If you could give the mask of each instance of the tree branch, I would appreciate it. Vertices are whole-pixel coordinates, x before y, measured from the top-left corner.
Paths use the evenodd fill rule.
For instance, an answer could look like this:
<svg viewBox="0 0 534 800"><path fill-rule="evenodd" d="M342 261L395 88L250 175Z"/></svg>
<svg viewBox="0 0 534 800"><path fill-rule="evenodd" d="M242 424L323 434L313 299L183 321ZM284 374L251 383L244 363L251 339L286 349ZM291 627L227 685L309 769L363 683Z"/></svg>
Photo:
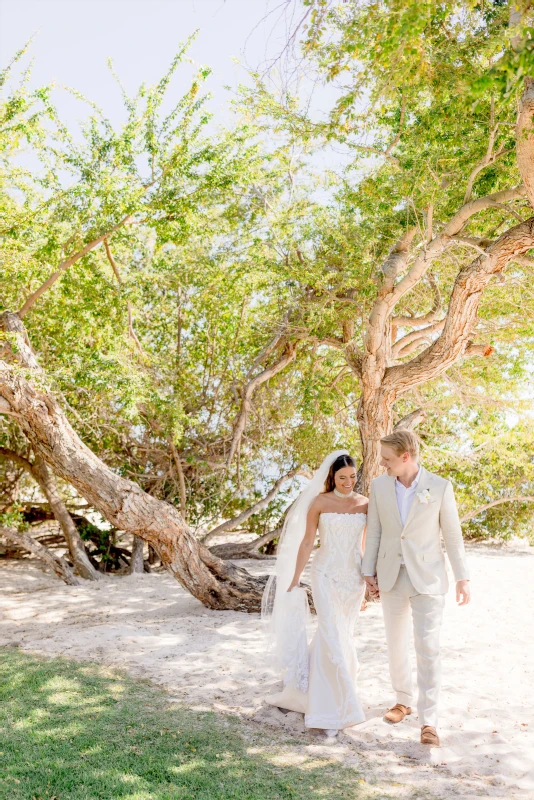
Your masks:
<svg viewBox="0 0 534 800"><path fill-rule="evenodd" d="M127 300L128 331L129 337L133 340L138 352L144 356L144 352L134 329L133 324L131 303ZM119 286L122 286L122 279L118 268L109 245L107 236L104 240L104 244L107 257L110 264L117 279Z"/></svg>
<svg viewBox="0 0 534 800"><path fill-rule="evenodd" d="M534 267L534 257L529 256L525 255L520 255L513 258L512 261L522 266L530 267Z"/></svg>
<svg viewBox="0 0 534 800"><path fill-rule="evenodd" d="M68 585L80 585L79 579L75 576L70 568L61 558L57 556L48 549L36 541L29 535L4 526L0 526L0 536L1 536L17 545L22 547L33 554L51 568L58 577Z"/></svg>
<svg viewBox="0 0 534 800"><path fill-rule="evenodd" d="M222 523L218 526L206 534L202 539L203 544L207 544L223 532L239 526L250 517L267 507L272 500L276 497L284 483L293 477L298 473L299 469L294 469L282 476L275 482L269 492L261 499L235 517Z"/></svg>
<svg viewBox="0 0 534 800"><path fill-rule="evenodd" d="M406 231L404 235L394 247L382 268L384 279L370 315L366 341L367 354L374 355L382 343L387 327L386 323L389 315L400 299L421 280L435 258L441 254L474 214L498 204L499 208L505 203L526 195L526 187L521 185L514 188L504 190L473 200L463 206L459 210L416 258L408 273L395 285L395 280L399 272L406 267L411 243L418 229L416 226Z"/></svg>
<svg viewBox="0 0 534 800"><path fill-rule="evenodd" d="M451 239L451 243L455 243L463 246L467 246L472 248L476 250L481 254L485 254L487 247L492 244L492 240L484 239L479 239L472 237L466 237L456 236Z"/></svg>
<svg viewBox="0 0 534 800"><path fill-rule="evenodd" d="M434 293L434 299L432 309L428 313L418 317L402 316L397 316L392 319L392 324L400 327L402 326L421 327L435 321L441 312L442 308L442 300L438 285L434 275L429 272L428 279Z"/></svg>
<svg viewBox="0 0 534 800"><path fill-rule="evenodd" d="M76 570L81 577L90 580L99 580L100 576L89 560L82 540L70 513L60 495L54 477L44 461L37 456L34 463L8 448L0 448L0 457L7 458L28 472L38 485L46 499L51 510L54 518L58 523L67 544L68 549Z"/></svg>
<svg viewBox="0 0 534 800"><path fill-rule="evenodd" d="M464 353L464 357L474 357L478 356L483 357L487 357L491 356L494 352L494 347L490 345L479 345L472 343L468 343L468 344Z"/></svg>
<svg viewBox="0 0 534 800"><path fill-rule="evenodd" d="M408 430L412 431L425 420L425 411L421 408L419 408L399 420L394 426L394 430Z"/></svg>
<svg viewBox="0 0 534 800"><path fill-rule="evenodd" d="M381 269L384 276L384 282L381 288L384 293L390 290L393 286L396 278L406 267L410 248L414 237L418 230L417 225L407 229L391 250Z"/></svg>
<svg viewBox="0 0 534 800"><path fill-rule="evenodd" d="M476 323L478 309L483 292L492 277L501 274L508 264L534 247L534 216L502 234L486 251L458 273L450 298L447 315L441 336L419 355L406 364L388 367L384 379L384 389L392 389L398 395L423 382L431 379L442 373L465 352L470 343L470 337Z"/></svg>
<svg viewBox="0 0 534 800"><path fill-rule="evenodd" d="M383 340L387 326L387 319L392 308L389 298L393 290L397 276L405 269L408 261L410 249L413 239L418 230L417 226L413 226L405 231L401 238L395 243L382 267L383 279L382 284L379 288L377 297L369 317L369 322L365 339L365 349L368 354L375 355Z"/></svg>
<svg viewBox="0 0 534 800"><path fill-rule="evenodd" d="M105 233L97 237L71 256L60 263L56 271L49 276L49 278L40 285L37 290L30 294L23 304L18 315L22 320L39 299L58 279L67 269L103 242L105 238L126 224L130 219L132 215L128 214L118 223Z"/></svg>
<svg viewBox="0 0 534 800"><path fill-rule="evenodd" d="M290 363L296 358L296 344L288 344L285 351L285 355L246 384L242 391L241 407L235 422L229 452L227 459L227 466L229 466L239 448L246 423L251 406L252 397L257 387L269 380L285 368Z"/></svg>
<svg viewBox="0 0 534 800"><path fill-rule="evenodd" d="M396 342L392 347L392 358L401 358L408 355L420 346L423 341L430 341L428 337L433 333L441 330L445 323L445 317L422 329L418 329L407 334Z"/></svg>
<svg viewBox="0 0 534 800"><path fill-rule="evenodd" d="M509 154L511 150L504 151L504 142L497 151L493 152L496 137L501 123L494 124L494 99L492 96L491 100L490 123L491 129L486 153L480 162L475 166L470 175L466 186L466 190L464 198L464 204L468 202L471 198L472 190L475 181L480 172L486 167L494 163L500 156Z"/></svg>
<svg viewBox="0 0 534 800"><path fill-rule="evenodd" d="M187 509L186 502L186 489L185 478L179 453L178 452L171 436L169 439L169 444L173 460L178 476L180 496L180 509L182 517L186 522L186 513Z"/></svg>
<svg viewBox="0 0 534 800"><path fill-rule="evenodd" d="M516 127L516 144L518 168L526 189L526 194L530 203L534 208L534 78L528 76L525 80L525 88L520 103Z"/></svg>
<svg viewBox="0 0 534 800"><path fill-rule="evenodd" d="M8 459L23 469L28 472L34 477L33 472L33 464L27 459L14 451L13 451L8 448L0 447L0 457Z"/></svg>
<svg viewBox="0 0 534 800"><path fill-rule="evenodd" d="M393 288L389 302L391 309L395 306L402 296L418 283L428 269L433 260L445 250L452 238L458 234L473 215L492 207L504 208L508 211L512 211L504 203L517 199L526 195L526 188L523 184L514 188L504 190L473 200L462 206L415 260L407 275Z"/></svg>
<svg viewBox="0 0 534 800"><path fill-rule="evenodd" d="M461 524L475 518L487 510L502 504L510 502L534 502L534 496L523 496L519 495L516 496L500 498L482 506L471 512L463 516L460 520Z"/></svg>

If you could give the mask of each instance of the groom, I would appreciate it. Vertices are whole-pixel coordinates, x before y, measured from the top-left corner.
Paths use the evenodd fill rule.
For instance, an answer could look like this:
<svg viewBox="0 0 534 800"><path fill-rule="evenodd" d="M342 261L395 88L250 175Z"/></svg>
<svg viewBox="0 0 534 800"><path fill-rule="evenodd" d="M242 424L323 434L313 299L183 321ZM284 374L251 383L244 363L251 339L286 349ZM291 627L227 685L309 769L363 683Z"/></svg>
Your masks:
<svg viewBox="0 0 534 800"><path fill-rule="evenodd" d="M367 535L362 571L372 596L380 595L383 609L391 679L396 696L396 705L387 712L384 719L396 724L410 714L413 695L409 646L411 609L417 662L418 702L417 707L421 729L421 743L439 747L439 738L436 730L440 674L439 635L448 583L445 561L440 539L441 532L456 581L456 598L460 606L467 604L470 598L469 583L461 528L451 482L421 468L418 462L419 446L417 437L410 431L400 430L381 439L381 464L388 472L372 481L368 512Z"/></svg>

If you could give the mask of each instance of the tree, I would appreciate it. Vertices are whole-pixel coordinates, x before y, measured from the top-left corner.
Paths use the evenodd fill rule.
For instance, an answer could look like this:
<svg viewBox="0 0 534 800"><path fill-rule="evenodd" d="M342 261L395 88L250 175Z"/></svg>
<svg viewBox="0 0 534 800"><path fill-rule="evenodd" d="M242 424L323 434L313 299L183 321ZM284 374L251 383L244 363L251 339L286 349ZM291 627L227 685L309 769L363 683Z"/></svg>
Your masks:
<svg viewBox="0 0 534 800"><path fill-rule="evenodd" d="M125 99L129 118L118 132L95 109L81 142L74 142L51 110L52 125L36 139L42 172L21 172L11 154L6 160L4 203L8 222L2 232L8 279L2 290L3 314L0 392L6 417L22 430L34 452L116 526L148 541L184 586L210 607L258 609L262 582L220 559L198 542L184 520L208 533L244 523L268 539L278 520L263 502L288 474L316 464L330 446L361 444L364 490L377 470L378 439L397 422L437 397L439 381L473 381L487 372L486 361L512 372L528 352L530 297L519 308L509 298L509 286L489 281L513 263L512 282L519 287L531 270L532 220L528 219L529 181L517 171L528 169L532 144L529 82L501 85L497 47L504 23L501 11L485 17L466 8L461 31L454 14L409 8L417 23L409 26L425 57L402 56L398 80L394 68L405 44L390 19L410 19L386 13L372 19L353 3L325 23L337 27L339 52L311 37L322 73L344 64L353 46L358 50L354 92L344 94L327 122L312 122L287 98L278 103L261 85L243 103L244 120L232 131L209 136L202 131L207 118L197 82L166 118L159 112L172 72L157 86ZM331 141L339 142L355 155L347 173L328 176L328 197L321 197L309 154ZM503 57L515 76L530 42L521 33ZM521 110L515 134L513 128L516 100ZM519 223L501 232L509 216Z"/></svg>
<svg viewBox="0 0 534 800"><path fill-rule="evenodd" d="M364 465L362 487L367 494L371 480L379 471L379 439L392 430L397 401L443 374L458 361L494 355L496 342L526 334L530 301L521 311L507 309L506 288L496 292L494 280L505 281L504 270L513 266L513 281L528 281L534 261L528 254L534 244L532 176L534 85L524 74L532 68L533 50L528 3L517 18L514 5L431 4L387 2L370 6L356 2L340 4L310 0L300 24L309 23L303 38L305 51L317 62L319 78L344 81L328 122L314 122L286 95L277 101L258 78L255 108L273 129L293 140L341 143L354 158L338 198L338 213L328 231L287 247L287 256L301 273L302 303L324 309L319 318L324 345L337 349L360 389L357 415ZM327 306L337 314L333 320L324 313Z"/></svg>
<svg viewBox="0 0 534 800"><path fill-rule="evenodd" d="M12 165L9 176L23 194L23 204L5 197L9 220L3 232L9 283L6 288L12 298L17 296L29 277L33 285L16 312L5 312L2 317L2 411L16 421L32 446L36 460L48 462L54 471L89 499L110 521L150 542L158 552L164 564L203 602L217 608L258 608L263 581L217 558L196 541L174 508L149 495L101 463L78 438L51 392L46 387L47 380L31 347L22 320L41 307L58 281L78 264L91 268L90 256L99 246L103 249L120 286L122 281L112 250L112 237L127 237L132 227L132 246L142 245L135 228L156 229L161 237L178 244L219 215L227 194L233 195L241 175L254 163L255 150L238 131L211 140L201 132L209 117L202 113L203 100L197 97L201 82L209 72L202 69L189 90L168 115L160 119L160 108L169 80L186 52L182 49L165 78L149 92L144 86L135 100L124 97L129 114L126 125L118 135L98 112L88 121L83 144L75 143L53 113L54 130L42 133L38 154L45 168L44 175L20 174ZM143 351L135 331L128 301L128 335L141 359ZM65 186L63 170L70 170L73 181ZM32 414L43 401L48 412ZM46 262L55 258L56 266L51 272ZM38 385L27 380L30 375Z"/></svg>

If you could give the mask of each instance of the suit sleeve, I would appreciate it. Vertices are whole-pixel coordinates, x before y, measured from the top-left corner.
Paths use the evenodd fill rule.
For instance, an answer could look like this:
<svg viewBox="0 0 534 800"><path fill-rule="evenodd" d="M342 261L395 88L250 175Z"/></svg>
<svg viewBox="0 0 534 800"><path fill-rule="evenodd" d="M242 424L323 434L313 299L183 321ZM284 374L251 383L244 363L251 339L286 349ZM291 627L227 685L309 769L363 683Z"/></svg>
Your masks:
<svg viewBox="0 0 534 800"><path fill-rule="evenodd" d="M376 494L373 480L371 487L368 510L365 550L362 562L362 575L376 576L376 567L382 531L376 500Z"/></svg>
<svg viewBox="0 0 534 800"><path fill-rule="evenodd" d="M469 579L469 574L466 561L464 544L460 522L452 484L448 481L445 490L440 510L440 525L447 553L453 572L456 581Z"/></svg>

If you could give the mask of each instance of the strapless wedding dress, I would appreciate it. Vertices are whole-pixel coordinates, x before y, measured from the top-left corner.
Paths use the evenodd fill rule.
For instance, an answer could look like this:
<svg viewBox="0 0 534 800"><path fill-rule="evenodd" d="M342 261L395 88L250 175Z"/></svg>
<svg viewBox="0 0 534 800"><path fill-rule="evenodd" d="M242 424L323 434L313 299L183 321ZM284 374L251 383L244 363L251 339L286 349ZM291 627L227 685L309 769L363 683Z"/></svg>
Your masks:
<svg viewBox="0 0 534 800"><path fill-rule="evenodd" d="M283 691L265 698L269 704L304 713L306 726L311 728L342 729L362 722L366 719L357 694L357 677L359 669L355 636L357 623L365 589L365 582L361 574L362 537L366 522L366 514L344 514L328 512L320 515L318 528L320 540L320 546L314 557L311 570L312 593L317 614L318 626L310 646L308 689L305 693L287 685Z"/></svg>

